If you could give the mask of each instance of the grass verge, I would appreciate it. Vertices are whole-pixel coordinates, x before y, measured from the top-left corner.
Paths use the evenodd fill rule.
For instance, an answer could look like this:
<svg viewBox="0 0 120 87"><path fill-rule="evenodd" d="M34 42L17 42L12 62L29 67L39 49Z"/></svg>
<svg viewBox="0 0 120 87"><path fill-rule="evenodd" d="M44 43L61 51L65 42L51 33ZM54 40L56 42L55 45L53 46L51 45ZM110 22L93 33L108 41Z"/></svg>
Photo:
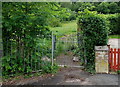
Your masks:
<svg viewBox="0 0 120 87"><path fill-rule="evenodd" d="M120 35L109 35L109 39L115 39L113 38L117 39L120 39Z"/></svg>
<svg viewBox="0 0 120 87"><path fill-rule="evenodd" d="M58 27L50 28L51 32L52 31L59 36L61 36L75 33L77 30L77 21L75 20L73 21L62 23L62 26L60 27ZM55 32L56 32L57 33L55 33Z"/></svg>

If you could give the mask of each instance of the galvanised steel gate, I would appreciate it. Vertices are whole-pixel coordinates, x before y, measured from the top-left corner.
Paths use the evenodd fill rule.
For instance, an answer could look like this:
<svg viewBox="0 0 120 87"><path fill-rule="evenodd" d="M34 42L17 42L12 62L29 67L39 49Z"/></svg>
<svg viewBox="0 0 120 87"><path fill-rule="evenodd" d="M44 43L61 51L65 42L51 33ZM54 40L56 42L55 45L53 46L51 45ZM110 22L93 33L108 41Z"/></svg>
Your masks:
<svg viewBox="0 0 120 87"><path fill-rule="evenodd" d="M81 66L80 65L79 49L79 45L81 41L77 38L77 34L75 33L73 34L66 35L58 34L54 35L53 33L52 37L53 35L52 39L53 38L52 44L53 44L52 48L53 52L52 50L53 54L53 58L54 56L53 61L53 62L57 63L59 66L63 66L64 68L64 66L71 67L83 67Z"/></svg>
<svg viewBox="0 0 120 87"><path fill-rule="evenodd" d="M15 38L10 37L12 38L7 37L5 42L2 43L6 45L4 48L2 60L2 63L3 75L13 75L17 73L24 73L35 72L43 70L45 66L51 66L55 63L56 63L60 66L77 67L81 67L80 64L79 49L79 45L77 44L81 44L80 40L78 39L77 38L77 34L71 34L67 35L55 34L53 32L51 36L51 34L43 36L42 37L38 35L37 42L35 46L30 44L32 43L32 42L29 44L25 43L24 44L22 40L17 41L13 39ZM32 45L28 47L26 45ZM5 65L6 63L7 65L7 66Z"/></svg>

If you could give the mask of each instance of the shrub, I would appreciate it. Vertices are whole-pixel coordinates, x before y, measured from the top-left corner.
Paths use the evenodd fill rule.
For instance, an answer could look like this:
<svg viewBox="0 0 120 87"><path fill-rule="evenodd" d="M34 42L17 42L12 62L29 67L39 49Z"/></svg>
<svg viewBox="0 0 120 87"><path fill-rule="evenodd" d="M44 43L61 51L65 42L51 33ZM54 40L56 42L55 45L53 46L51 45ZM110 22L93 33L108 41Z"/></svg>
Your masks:
<svg viewBox="0 0 120 87"><path fill-rule="evenodd" d="M50 18L48 21L50 26L53 27L60 27L61 25L60 19L56 18L52 17L54 18Z"/></svg>
<svg viewBox="0 0 120 87"><path fill-rule="evenodd" d="M120 15L119 14L115 14L113 15L108 15L107 18L108 22L109 20L109 25L108 25L110 30L110 34L114 35L117 34L119 35L120 33L119 28L120 30L119 23L120 19Z"/></svg>
<svg viewBox="0 0 120 87"><path fill-rule="evenodd" d="M76 13L71 11L71 14L69 18L69 21L76 20Z"/></svg>
<svg viewBox="0 0 120 87"><path fill-rule="evenodd" d="M42 62L42 73L56 73L58 71L59 67L57 64L55 64L52 66L51 67L51 62L45 61L47 62Z"/></svg>
<svg viewBox="0 0 120 87"><path fill-rule="evenodd" d="M96 10L100 13L106 14L110 12L110 9L107 7L109 7L109 3L103 2L99 4L96 8Z"/></svg>
<svg viewBox="0 0 120 87"><path fill-rule="evenodd" d="M94 70L95 66L93 65L95 65L94 61L95 57L94 50L95 52L94 47L97 46L106 45L107 43L107 38L108 34L107 36L108 32L106 31L108 31L107 27L106 20L95 12L91 12L86 10L86 11L81 14L84 14L79 16L78 25L81 30L82 31L78 31L82 36L82 45L80 47L81 49L80 50L82 54L81 55L83 56L81 56L84 60L85 62L85 58L87 62L86 65L86 69L90 71L88 72L94 72L91 70ZM80 38L79 36L78 38Z"/></svg>

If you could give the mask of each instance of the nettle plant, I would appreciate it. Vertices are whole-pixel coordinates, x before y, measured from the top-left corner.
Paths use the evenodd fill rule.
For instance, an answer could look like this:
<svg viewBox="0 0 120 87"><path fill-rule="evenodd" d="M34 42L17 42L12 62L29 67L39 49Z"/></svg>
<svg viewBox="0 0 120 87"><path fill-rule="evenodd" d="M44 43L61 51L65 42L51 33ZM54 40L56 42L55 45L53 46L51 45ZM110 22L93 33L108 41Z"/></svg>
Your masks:
<svg viewBox="0 0 120 87"><path fill-rule="evenodd" d="M105 18L104 18L97 14L97 12L91 12L87 10L83 11L85 12L82 12L80 16L79 15L78 26L81 31L77 31L82 35L82 43L83 43L80 47L80 53L82 53L81 59L85 60L86 58L86 68L88 71L89 72L93 73L95 69L95 61L94 63L95 57L95 52L94 47L96 46L100 46L105 45L107 44L108 34L108 29L107 24ZM80 38L79 36L78 38Z"/></svg>

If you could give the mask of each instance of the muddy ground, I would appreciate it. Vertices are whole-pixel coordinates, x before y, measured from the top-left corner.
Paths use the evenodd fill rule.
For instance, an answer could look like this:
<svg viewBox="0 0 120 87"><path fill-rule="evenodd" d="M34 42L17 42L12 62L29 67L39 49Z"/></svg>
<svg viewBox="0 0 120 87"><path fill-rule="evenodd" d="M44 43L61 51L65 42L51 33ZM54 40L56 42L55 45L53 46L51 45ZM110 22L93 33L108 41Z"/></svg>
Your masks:
<svg viewBox="0 0 120 87"><path fill-rule="evenodd" d="M73 62L73 58L76 57L73 52L68 51L68 52L65 53L67 54L63 53L56 57L56 61L53 62L55 62L59 65L70 66L72 67L76 66L80 66L80 61L76 62Z"/></svg>
<svg viewBox="0 0 120 87"><path fill-rule="evenodd" d="M17 81L12 80L5 84L8 85L118 85L118 75L116 74L96 74L92 75L79 68L70 68L66 67L68 68L60 68L58 72L57 73L53 75L54 74L48 74L41 76L37 76L26 79L16 80Z"/></svg>
<svg viewBox="0 0 120 87"><path fill-rule="evenodd" d="M61 68L60 70L55 76L47 78L43 80L38 80L40 81L30 84L33 85L118 85L118 75L116 74L98 74L92 75L84 71L79 68Z"/></svg>

